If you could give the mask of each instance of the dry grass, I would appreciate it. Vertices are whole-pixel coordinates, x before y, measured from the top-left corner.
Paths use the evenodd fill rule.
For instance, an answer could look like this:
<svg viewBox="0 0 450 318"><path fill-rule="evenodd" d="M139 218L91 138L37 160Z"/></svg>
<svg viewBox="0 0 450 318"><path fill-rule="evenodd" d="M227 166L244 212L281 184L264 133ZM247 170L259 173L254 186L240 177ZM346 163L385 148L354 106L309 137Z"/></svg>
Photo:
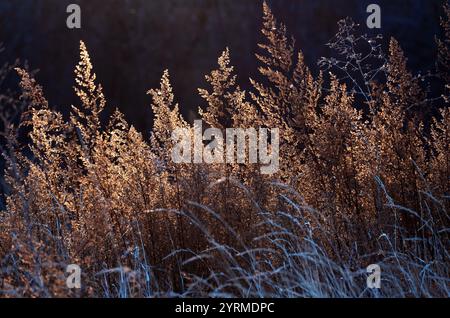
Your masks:
<svg viewBox="0 0 450 318"><path fill-rule="evenodd" d="M199 113L206 124L215 127L276 127L281 129L281 170L274 176L261 175L257 164L175 165L170 158L172 146L171 133L176 127L193 128L182 117L175 102L168 71L164 72L160 87L150 91L155 119L151 140L147 143L117 109L105 126L99 118L107 103L95 75L86 46L81 42L81 59L75 70L76 82L75 91L81 100L67 119L49 106L42 89L27 71L16 69L21 77L22 101L28 106L18 127L11 126L7 138L5 179L8 185L7 208L0 213L0 296L5 297L422 297L446 297L450 295L449 250L450 114L448 104L449 13L443 21L446 38L439 40L438 70L433 77L440 82L442 96L429 96L420 79L408 71L406 58L398 42L392 38L388 54L384 55L379 39L357 34L353 23L347 19L340 23L340 31L330 44L337 57L320 60L320 65L334 74L313 76L287 35L286 27L276 21L268 6L264 5L264 43L260 45L261 79L251 79L252 90L247 92L238 87L228 48L219 59L219 67L206 77L211 88L198 90L207 104ZM68 264L79 264L83 270L82 290L68 290L65 284L65 269ZM377 291L366 287L366 266L376 263L382 268L382 288ZM25 133L30 139L26 145L18 141L18 136ZM441 114L430 120L430 109L439 109Z"/></svg>

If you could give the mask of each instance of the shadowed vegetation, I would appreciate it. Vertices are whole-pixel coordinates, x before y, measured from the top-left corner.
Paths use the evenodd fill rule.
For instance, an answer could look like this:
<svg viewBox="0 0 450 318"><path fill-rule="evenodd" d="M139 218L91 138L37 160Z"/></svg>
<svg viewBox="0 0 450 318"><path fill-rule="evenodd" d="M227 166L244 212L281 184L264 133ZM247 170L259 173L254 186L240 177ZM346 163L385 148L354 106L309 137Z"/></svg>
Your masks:
<svg viewBox="0 0 450 318"><path fill-rule="evenodd" d="M0 295L7 297L126 297L204 296L257 297L449 297L450 151L449 74L450 10L447 5L442 23L444 37L437 40L438 53L436 68L426 76L417 76L409 72L406 58L399 43L392 38L386 54L381 44L381 38L358 34L358 27L349 19L340 22L338 35L328 43L335 56L318 61L324 71L313 75L288 34L286 26L277 21L265 3L262 33L266 41L258 46L259 77L250 79L252 90L240 89L228 49L219 57L217 69L206 77L207 87L198 90L205 103L198 113L208 126L220 128L273 127L281 130L280 171L273 176L261 175L258 164L174 164L171 159L172 144L171 133L176 128L194 128L182 116L171 86L169 72L163 73L160 87L147 92L153 99L154 127L149 142L116 110L105 125L100 117L108 103L98 82L85 43L80 44L80 60L75 70L75 92L79 99L68 119L49 105L40 86L26 70L18 68L22 91L21 103L27 105L19 125L9 125L4 154L6 159L7 207L0 214ZM68 290L65 284L65 269L68 264L79 264L83 270L82 290ZM366 266L377 263L382 268L382 289L366 289ZM24 133L29 139L25 145L18 139ZM438 89L430 90L431 81Z"/></svg>

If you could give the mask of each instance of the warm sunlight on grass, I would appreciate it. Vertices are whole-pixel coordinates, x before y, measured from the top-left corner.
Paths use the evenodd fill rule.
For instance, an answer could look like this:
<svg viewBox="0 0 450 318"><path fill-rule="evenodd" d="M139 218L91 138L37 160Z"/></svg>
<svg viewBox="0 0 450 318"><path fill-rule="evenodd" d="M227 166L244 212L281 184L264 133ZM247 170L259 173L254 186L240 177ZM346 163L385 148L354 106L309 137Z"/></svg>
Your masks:
<svg viewBox="0 0 450 318"><path fill-rule="evenodd" d="M7 203L5 211L0 212L0 297L409 297L450 297L449 236L450 135L449 82L450 8L442 22L446 36L438 41L437 69L432 76L440 82L441 93L436 97L427 88L426 81L410 72L400 43L392 38L388 49L384 49L380 38L360 34L355 24L349 18L340 22L340 31L329 45L337 56L319 60L324 73L313 74L291 41L286 27L276 21L269 7L264 4L263 42L259 47L260 77L250 79L252 90L244 91L237 85L239 73L232 65L233 50L225 50L219 59L218 67L206 77L207 88L198 90L206 105L198 114L209 127L278 127L281 132L279 172L274 175L261 175L259 164L174 164L171 159L173 129L182 127L193 131L193 126L183 118L173 92L168 71L164 72L160 86L147 92L153 99L154 126L150 140L145 139L117 109L104 125L100 116L108 105L101 86L97 80L86 45L81 41L79 62L75 70L78 105L73 105L69 118L49 106L43 90L26 69L16 69L21 78L22 98L13 105L25 104L20 126L5 124ZM66 288L65 268L70 264L78 264L83 270L81 290ZM368 289L366 267L377 263L382 270L382 289Z"/></svg>

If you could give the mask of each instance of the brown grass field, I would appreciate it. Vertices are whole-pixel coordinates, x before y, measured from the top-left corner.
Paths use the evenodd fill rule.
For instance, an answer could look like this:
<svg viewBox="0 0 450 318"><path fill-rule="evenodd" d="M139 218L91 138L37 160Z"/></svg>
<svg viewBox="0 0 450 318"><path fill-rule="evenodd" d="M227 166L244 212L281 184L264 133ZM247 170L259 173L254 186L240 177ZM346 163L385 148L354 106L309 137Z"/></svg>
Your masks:
<svg viewBox="0 0 450 318"><path fill-rule="evenodd" d="M198 115L208 127L226 128L275 127L280 129L280 169L275 175L262 175L258 164L176 164L171 161L172 130L182 127L193 131L193 126L183 118L173 93L168 70L162 75L161 86L147 92L153 99L154 126L149 141L129 123L118 109L106 122L101 118L107 102L96 76L85 43L80 44L80 60L75 69L75 92L80 99L67 117L49 105L42 88L26 68L16 68L22 92L20 99L2 95L2 148L6 163L4 193L7 207L0 214L0 297L323 297L450 297L449 239L450 229L450 21L450 6L445 7L446 16L442 18L443 37L437 37L436 68L425 75L413 75L408 69L406 56L397 40L391 38L388 49L382 45L382 38L361 34L358 26L349 19L340 21L338 35L327 44L336 56L320 59L321 73L313 74L283 24L278 22L265 3L262 32L265 39L256 56L260 64L259 77L250 79L251 90L242 90L236 76L243 77L232 65L232 52L226 49L218 60L218 66L206 78L205 88L198 89L205 102ZM82 289L69 289L66 285L66 266L77 263L82 270ZM377 263L381 269L381 289L368 289L366 267ZM2 74L12 68L3 67Z"/></svg>

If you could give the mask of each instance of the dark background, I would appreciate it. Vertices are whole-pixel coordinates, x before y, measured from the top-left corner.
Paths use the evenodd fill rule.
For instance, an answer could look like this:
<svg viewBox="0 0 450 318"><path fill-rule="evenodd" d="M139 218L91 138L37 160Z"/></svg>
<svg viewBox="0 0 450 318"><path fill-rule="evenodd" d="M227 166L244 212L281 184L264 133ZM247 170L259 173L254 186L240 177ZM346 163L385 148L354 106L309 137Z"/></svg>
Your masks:
<svg viewBox="0 0 450 318"><path fill-rule="evenodd" d="M169 69L177 99L185 116L192 120L198 107L204 104L197 94L197 87L205 87L204 75L216 66L217 58L226 46L230 46L233 63L237 69L241 84L245 89L248 77L255 77L257 66L254 54L257 50L257 42L261 41L262 1L257 0L0 0L0 40L7 50L0 55L0 63L18 58L28 61L31 69L40 69L36 76L43 87L51 105L67 113L70 105L78 102L73 92L73 69L78 60L79 39L84 40L88 46L98 78L104 87L109 109L119 107L125 114L128 120L142 131L148 132L151 128L152 118L150 107L151 100L145 91L158 86L163 69ZM317 72L316 63L319 57L331 55L324 44L336 33L338 20L348 16L364 26L368 15L365 11L368 4L377 3L382 7L382 29L378 31L388 39L392 35L398 39L409 57L409 66L416 72L432 68L436 53L434 35L439 33L439 17L442 13L442 0L274 0L268 2L277 18L286 24L290 33L297 39L297 47L304 51L308 64ZM71 3L80 4L82 11L82 30L69 30L66 26L66 7Z"/></svg>

